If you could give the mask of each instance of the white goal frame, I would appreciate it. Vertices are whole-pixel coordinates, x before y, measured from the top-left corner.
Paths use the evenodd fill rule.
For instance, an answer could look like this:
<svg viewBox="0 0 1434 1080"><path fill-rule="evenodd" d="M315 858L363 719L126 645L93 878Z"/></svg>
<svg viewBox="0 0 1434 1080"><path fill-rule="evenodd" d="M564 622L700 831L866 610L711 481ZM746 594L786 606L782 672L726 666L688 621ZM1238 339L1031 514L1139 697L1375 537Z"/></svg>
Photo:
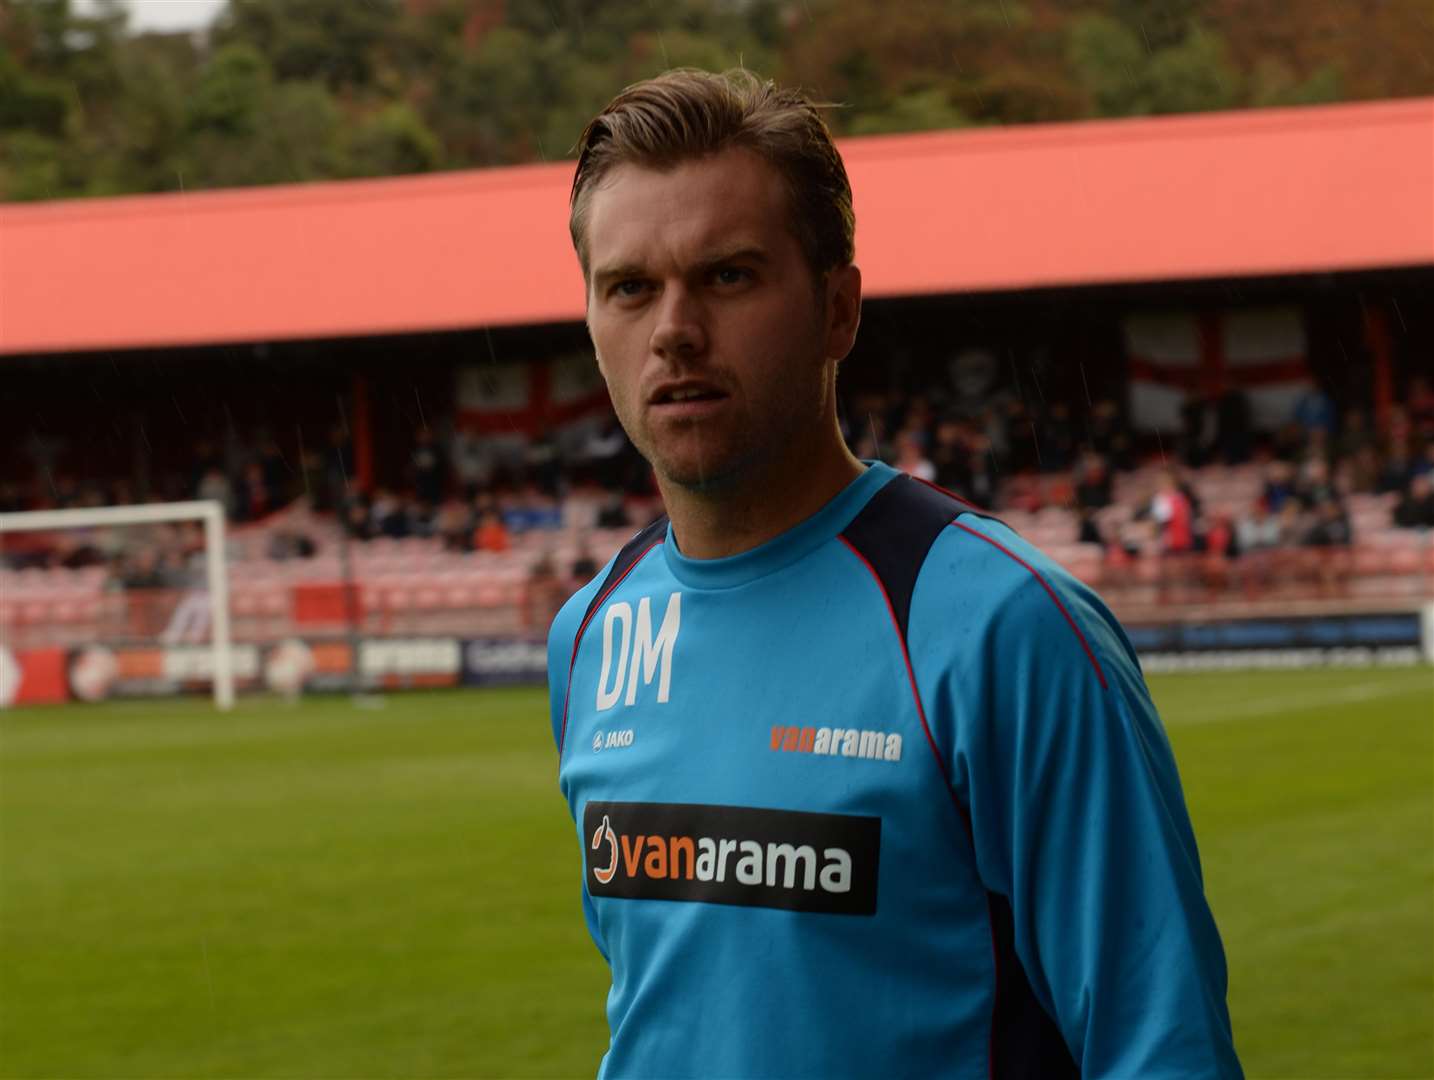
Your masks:
<svg viewBox="0 0 1434 1080"><path fill-rule="evenodd" d="M225 514L220 502L212 500L122 506L0 513L0 533L110 526L125 526L199 520L204 527L207 582L210 601L211 645L213 664L213 697L217 709L228 711L234 705L234 686L229 609L228 580L225 557Z"/></svg>

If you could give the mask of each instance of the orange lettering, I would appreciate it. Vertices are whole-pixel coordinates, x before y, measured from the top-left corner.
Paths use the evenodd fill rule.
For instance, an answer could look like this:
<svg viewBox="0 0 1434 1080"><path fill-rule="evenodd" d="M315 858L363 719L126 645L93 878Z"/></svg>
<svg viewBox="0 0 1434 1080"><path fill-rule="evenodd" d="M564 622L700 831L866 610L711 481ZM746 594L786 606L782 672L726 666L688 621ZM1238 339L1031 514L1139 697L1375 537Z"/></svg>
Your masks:
<svg viewBox="0 0 1434 1080"><path fill-rule="evenodd" d="M630 846L628 836L624 834L620 837L622 845L624 862L627 876L631 878L636 877L640 853L646 837L642 835L637 836L635 842Z"/></svg>
<svg viewBox="0 0 1434 1080"><path fill-rule="evenodd" d="M802 727L799 745L799 751L811 753L813 751L815 736L815 727Z"/></svg>
<svg viewBox="0 0 1434 1080"><path fill-rule="evenodd" d="M648 876L655 879L666 878L668 869L667 848L658 837L649 837L648 842L648 852L644 864L645 871Z"/></svg>
<svg viewBox="0 0 1434 1080"><path fill-rule="evenodd" d="M670 840L670 853L669 858L671 875L674 879L681 877L692 880L695 857L695 847L693 839L687 836L672 836ZM687 861L685 873L679 870L679 855L685 851Z"/></svg>
<svg viewBox="0 0 1434 1080"><path fill-rule="evenodd" d="M779 725L774 725L771 730L771 748L773 751L780 749L785 728Z"/></svg>
<svg viewBox="0 0 1434 1080"><path fill-rule="evenodd" d="M799 731L797 727L793 726L786 729L785 736L782 748L785 751L795 751L798 745Z"/></svg>

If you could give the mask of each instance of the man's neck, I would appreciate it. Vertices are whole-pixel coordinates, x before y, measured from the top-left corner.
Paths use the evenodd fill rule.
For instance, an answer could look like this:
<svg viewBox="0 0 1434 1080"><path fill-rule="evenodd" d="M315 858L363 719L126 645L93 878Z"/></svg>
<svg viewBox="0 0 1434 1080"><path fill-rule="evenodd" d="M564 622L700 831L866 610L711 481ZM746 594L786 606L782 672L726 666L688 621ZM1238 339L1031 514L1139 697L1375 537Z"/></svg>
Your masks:
<svg viewBox="0 0 1434 1080"><path fill-rule="evenodd" d="M679 549L687 558L710 559L740 554L767 542L813 515L863 472L866 467L849 452L838 434L833 442L825 440L810 457L791 457L769 468L755 470L730 487L714 491L697 491L658 480Z"/></svg>

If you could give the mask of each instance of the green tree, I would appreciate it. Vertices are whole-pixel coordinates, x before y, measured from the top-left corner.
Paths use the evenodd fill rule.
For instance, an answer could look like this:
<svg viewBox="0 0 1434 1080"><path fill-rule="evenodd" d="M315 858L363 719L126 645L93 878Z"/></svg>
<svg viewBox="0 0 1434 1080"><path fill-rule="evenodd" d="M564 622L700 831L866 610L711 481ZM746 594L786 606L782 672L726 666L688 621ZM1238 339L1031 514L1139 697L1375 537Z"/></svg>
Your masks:
<svg viewBox="0 0 1434 1080"><path fill-rule="evenodd" d="M187 109L187 126L190 131L240 138L252 135L260 128L272 81L272 73L264 58L255 47L245 44L232 44L219 49L205 69Z"/></svg>
<svg viewBox="0 0 1434 1080"><path fill-rule="evenodd" d="M1095 14L1077 19L1071 29L1067 47L1069 61L1080 84L1089 96L1095 114L1103 116L1124 116L1149 112L1152 106L1147 65L1147 52L1137 34L1122 22L1109 16Z"/></svg>
<svg viewBox="0 0 1434 1080"><path fill-rule="evenodd" d="M241 44L252 47L266 57L278 79L320 82L336 92L372 88L386 42L396 34L404 10L398 0L247 0L229 4L213 32L218 46Z"/></svg>
<svg viewBox="0 0 1434 1080"><path fill-rule="evenodd" d="M949 88L937 86L908 92L886 103L880 109L868 109L856 116L849 126L850 133L858 135L891 132L914 132L963 127L970 124L970 118L952 103Z"/></svg>
<svg viewBox="0 0 1434 1080"><path fill-rule="evenodd" d="M1148 82L1152 111L1159 113L1198 112L1232 107L1239 98L1240 77L1229 62L1223 39L1213 31L1196 27L1180 42L1155 52L1148 62Z"/></svg>
<svg viewBox="0 0 1434 1080"><path fill-rule="evenodd" d="M827 116L839 135L1434 94L1434 5L1422 0L958 0L644 0L232 0L209 36L128 33L119 0L102 0L78 12L71 0L0 0L0 199L23 199L269 183L504 164L567 156L587 120L622 86L679 64L721 69L742 64L839 104Z"/></svg>
<svg viewBox="0 0 1434 1080"><path fill-rule="evenodd" d="M380 176L433 171L443 164L443 146L414 110L402 103L394 103L385 107L363 121L354 133L348 150L352 175Z"/></svg>

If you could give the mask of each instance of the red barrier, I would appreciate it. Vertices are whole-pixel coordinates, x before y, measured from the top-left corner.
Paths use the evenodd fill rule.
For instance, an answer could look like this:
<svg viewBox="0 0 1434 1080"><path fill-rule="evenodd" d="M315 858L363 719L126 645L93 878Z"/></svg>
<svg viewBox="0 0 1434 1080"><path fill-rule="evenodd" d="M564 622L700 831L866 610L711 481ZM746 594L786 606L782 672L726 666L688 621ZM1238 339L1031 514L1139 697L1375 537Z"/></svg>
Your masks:
<svg viewBox="0 0 1434 1080"><path fill-rule="evenodd" d="M12 655L18 667L18 682L13 699L7 703L17 706L62 703L70 699L67 672L67 653L62 648L43 648L21 651Z"/></svg>

